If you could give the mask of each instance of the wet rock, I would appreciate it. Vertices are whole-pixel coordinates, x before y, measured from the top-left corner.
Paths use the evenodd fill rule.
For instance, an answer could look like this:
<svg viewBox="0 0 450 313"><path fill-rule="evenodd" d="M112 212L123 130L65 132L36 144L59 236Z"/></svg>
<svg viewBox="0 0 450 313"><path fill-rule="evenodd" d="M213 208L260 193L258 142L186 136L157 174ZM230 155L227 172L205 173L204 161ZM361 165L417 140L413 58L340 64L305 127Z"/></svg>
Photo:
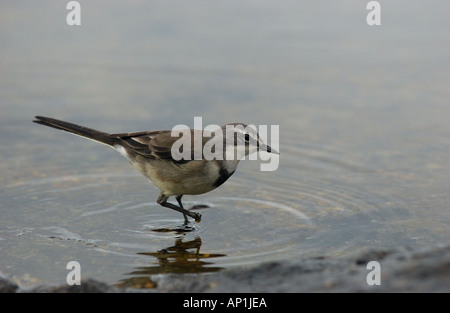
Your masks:
<svg viewBox="0 0 450 313"><path fill-rule="evenodd" d="M428 249L416 250L408 248L391 249L387 250L379 249L368 249L360 252L350 257L342 258L320 257L299 259L295 263L285 261L264 263L254 267L231 269L204 275L192 274L171 274L152 277L157 283L155 288L138 291L159 292L234 292L239 293L252 292L256 293L265 292L450 292L450 245ZM79 286L65 286L53 287L41 286L24 292L106 292L137 291L132 289L120 289L89 278ZM367 268L367 264L372 261L377 261L380 267L380 285L369 285L366 278L371 275L372 267ZM0 292L17 292L17 285L0 278Z"/></svg>
<svg viewBox="0 0 450 313"><path fill-rule="evenodd" d="M224 271L216 274L203 276L179 275L163 276L158 283L158 290L162 292L450 292L450 246L427 250L415 251L406 248L395 250L369 250L363 251L353 257L336 259L332 258L326 258L305 259L295 263L287 262L273 262L246 269L241 268ZM374 268L367 269L367 264L371 261L377 261L380 266L380 285L368 285L367 278Z"/></svg>
<svg viewBox="0 0 450 313"><path fill-rule="evenodd" d="M0 293L15 293L18 288L18 286L12 282L0 277Z"/></svg>
<svg viewBox="0 0 450 313"><path fill-rule="evenodd" d="M105 283L98 281L94 279L89 279L85 280L82 280L80 285L75 285L69 286L71 285L53 286L39 286L30 290L26 290L25 292L40 293L107 293L118 292L118 289Z"/></svg>

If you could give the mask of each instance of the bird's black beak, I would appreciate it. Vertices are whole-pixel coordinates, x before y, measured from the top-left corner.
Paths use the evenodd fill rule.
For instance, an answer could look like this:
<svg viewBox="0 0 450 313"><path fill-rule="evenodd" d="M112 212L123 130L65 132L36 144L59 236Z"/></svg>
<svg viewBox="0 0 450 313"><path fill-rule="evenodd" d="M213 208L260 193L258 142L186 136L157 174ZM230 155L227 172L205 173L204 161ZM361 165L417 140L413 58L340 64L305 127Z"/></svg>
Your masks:
<svg viewBox="0 0 450 313"><path fill-rule="evenodd" d="M268 145L266 145L262 144L264 145L259 145L258 148L260 150L270 152L268 153L280 154L279 152L272 148Z"/></svg>

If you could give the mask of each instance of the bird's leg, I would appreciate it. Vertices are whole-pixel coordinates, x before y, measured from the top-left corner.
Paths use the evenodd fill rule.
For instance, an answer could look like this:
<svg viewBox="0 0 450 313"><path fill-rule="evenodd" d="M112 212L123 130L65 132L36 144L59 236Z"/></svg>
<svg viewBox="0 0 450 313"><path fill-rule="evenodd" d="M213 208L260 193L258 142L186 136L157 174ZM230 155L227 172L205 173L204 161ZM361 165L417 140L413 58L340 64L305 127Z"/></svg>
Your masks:
<svg viewBox="0 0 450 313"><path fill-rule="evenodd" d="M193 206L188 209L190 210L194 210L208 208L210 207L207 205L200 204L198 205L193 205ZM181 199L183 195L180 195L176 197L176 199L178 202L181 208L184 208L181 202ZM185 221L187 221L187 219L186 215L184 215L185 217Z"/></svg>
<svg viewBox="0 0 450 313"><path fill-rule="evenodd" d="M176 196L176 199L179 205L183 210L184 208L182 204L181 199L183 195L180 195ZM188 223L188 219L186 214L184 212L183 214L185 222L185 225L189 224Z"/></svg>
<svg viewBox="0 0 450 313"><path fill-rule="evenodd" d="M181 196L177 196L177 200L180 205L180 207L177 206L168 202L167 201L168 197L162 193L161 193L158 198L157 203L163 206L174 210L183 213L185 217L185 221L187 220L186 215L187 215L193 218L196 222L200 222L201 220L201 214L195 212L191 212L183 208L181 204Z"/></svg>

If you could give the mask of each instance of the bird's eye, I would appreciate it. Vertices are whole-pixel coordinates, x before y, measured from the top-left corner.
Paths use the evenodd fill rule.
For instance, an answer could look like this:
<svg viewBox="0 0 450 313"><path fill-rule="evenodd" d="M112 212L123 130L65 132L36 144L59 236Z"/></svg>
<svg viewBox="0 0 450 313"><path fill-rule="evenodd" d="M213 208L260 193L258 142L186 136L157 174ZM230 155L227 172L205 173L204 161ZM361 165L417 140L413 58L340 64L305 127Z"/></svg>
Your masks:
<svg viewBox="0 0 450 313"><path fill-rule="evenodd" d="M249 142L250 138L249 134L245 134L244 138L246 142Z"/></svg>

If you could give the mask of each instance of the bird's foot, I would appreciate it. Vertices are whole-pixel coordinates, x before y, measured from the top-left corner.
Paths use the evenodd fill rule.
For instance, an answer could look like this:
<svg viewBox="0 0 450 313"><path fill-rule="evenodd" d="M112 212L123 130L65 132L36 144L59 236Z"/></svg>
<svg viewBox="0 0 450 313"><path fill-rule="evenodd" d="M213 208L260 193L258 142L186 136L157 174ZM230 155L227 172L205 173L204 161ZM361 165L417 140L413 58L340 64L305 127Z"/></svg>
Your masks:
<svg viewBox="0 0 450 313"><path fill-rule="evenodd" d="M184 225L188 225L189 223L188 217L186 216L189 216L195 220L195 222L199 223L201 220L202 215L196 212L186 211L186 213L184 213Z"/></svg>
<svg viewBox="0 0 450 313"><path fill-rule="evenodd" d="M195 227L190 225L189 223L184 223L184 224L179 226L176 230L177 233L182 233L195 231Z"/></svg>
<svg viewBox="0 0 450 313"><path fill-rule="evenodd" d="M193 213L194 216L191 216L194 218L195 222L199 223L201 220L201 216L202 218L201 214L200 214L196 212Z"/></svg>

